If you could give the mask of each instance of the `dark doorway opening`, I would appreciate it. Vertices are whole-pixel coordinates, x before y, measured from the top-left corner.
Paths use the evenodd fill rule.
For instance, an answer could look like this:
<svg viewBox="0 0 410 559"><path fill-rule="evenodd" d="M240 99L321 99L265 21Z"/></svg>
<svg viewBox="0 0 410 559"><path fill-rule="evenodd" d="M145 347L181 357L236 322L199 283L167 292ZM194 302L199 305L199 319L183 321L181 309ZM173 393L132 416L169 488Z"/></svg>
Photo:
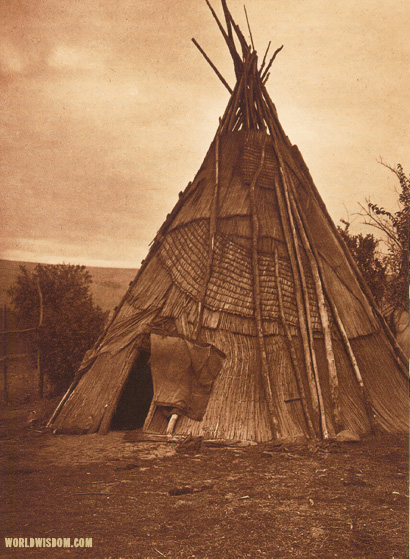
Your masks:
<svg viewBox="0 0 410 559"><path fill-rule="evenodd" d="M150 355L147 351L141 350L130 371L111 424L111 429L116 430L128 430L141 428L143 425L149 410L153 396L153 387L150 367L149 362Z"/></svg>

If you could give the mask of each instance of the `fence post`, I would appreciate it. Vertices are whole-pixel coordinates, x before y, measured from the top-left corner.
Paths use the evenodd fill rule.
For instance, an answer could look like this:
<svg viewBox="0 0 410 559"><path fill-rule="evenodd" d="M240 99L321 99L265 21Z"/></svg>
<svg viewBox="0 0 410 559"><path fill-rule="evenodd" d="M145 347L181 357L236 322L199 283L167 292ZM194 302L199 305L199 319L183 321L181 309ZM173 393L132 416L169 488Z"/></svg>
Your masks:
<svg viewBox="0 0 410 559"><path fill-rule="evenodd" d="M5 304L3 307L3 327L2 329L4 333L2 335L3 364L3 377L4 399L7 404L9 400L8 389L8 381L7 358L7 332L6 334L7 328L7 307Z"/></svg>
<svg viewBox="0 0 410 559"><path fill-rule="evenodd" d="M38 346L37 357L38 381L39 381L38 389L40 398L43 398L44 390L44 376L43 371L41 365L41 349L40 351L41 344L40 342L42 322L43 322L43 296L41 288L40 283L39 277L37 277L37 287L39 298L39 320L37 334L37 342Z"/></svg>

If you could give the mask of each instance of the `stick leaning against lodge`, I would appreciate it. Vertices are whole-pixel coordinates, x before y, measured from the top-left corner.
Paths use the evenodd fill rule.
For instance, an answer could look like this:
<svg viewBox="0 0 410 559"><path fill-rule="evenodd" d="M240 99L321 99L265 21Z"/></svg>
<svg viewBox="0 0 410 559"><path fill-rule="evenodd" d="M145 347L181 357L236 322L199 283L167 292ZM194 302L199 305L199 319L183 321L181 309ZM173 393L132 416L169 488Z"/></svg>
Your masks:
<svg viewBox="0 0 410 559"><path fill-rule="evenodd" d="M315 288L320 318L322 325L329 378L329 383L335 423L336 427L341 431L344 427L342 423L340 405L339 384L332 341L329 316L327 311L321 278L319 272L318 264L309 242L294 198L291 193L291 203L298 227L300 237L309 261Z"/></svg>

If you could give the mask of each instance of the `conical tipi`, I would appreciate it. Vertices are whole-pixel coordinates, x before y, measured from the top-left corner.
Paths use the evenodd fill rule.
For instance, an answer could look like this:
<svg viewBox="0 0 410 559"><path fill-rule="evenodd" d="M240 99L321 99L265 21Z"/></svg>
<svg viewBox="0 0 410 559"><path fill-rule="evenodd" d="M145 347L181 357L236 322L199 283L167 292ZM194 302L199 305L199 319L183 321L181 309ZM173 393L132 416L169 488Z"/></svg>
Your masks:
<svg viewBox="0 0 410 559"><path fill-rule="evenodd" d="M141 427L155 433L193 434L215 439L267 440L282 438L328 438L345 429L361 433L406 431L408 418L406 362L328 214L299 151L284 134L265 85L272 59L258 66L257 52L248 44L223 1L226 30L212 10L233 58L237 81L213 141L201 167L158 232L147 257L105 331L49 422L57 432L104 433L114 426Z"/></svg>

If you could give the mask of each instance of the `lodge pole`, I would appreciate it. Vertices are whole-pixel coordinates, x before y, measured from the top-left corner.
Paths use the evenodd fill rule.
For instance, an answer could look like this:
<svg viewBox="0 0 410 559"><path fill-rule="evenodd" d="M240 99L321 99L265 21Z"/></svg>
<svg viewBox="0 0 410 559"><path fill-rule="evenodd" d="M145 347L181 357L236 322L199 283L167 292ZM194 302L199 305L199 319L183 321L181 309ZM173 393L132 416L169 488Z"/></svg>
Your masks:
<svg viewBox="0 0 410 559"><path fill-rule="evenodd" d="M204 304L208 286L212 272L212 267L215 249L216 233L217 227L218 205L219 177L219 140L220 134L218 129L215 140L215 176L214 189L211 206L209 225L209 241L207 267L205 275L202 284L198 299L198 312L197 319L193 334L193 339L197 341L202 327L203 321Z"/></svg>
<svg viewBox="0 0 410 559"><path fill-rule="evenodd" d="M297 361L297 357L292 338L288 325L286 321L282 290L280 280L279 261L277 248L275 245L274 250L275 273L276 284L278 293L279 313L280 318L285 335L292 364L296 379L296 381L299 391L302 408L307 426L309 431L312 436L316 435L311 419L304 388L303 381L299 366Z"/></svg>
<svg viewBox="0 0 410 559"><path fill-rule="evenodd" d="M338 376L336 366L331 333L329 317L326 307L324 293L317 262L306 234L301 217L294 198L291 193L291 203L298 227L301 240L308 258L314 283L323 333L326 357L328 368L330 390L335 424L339 430L343 429L341 413Z"/></svg>
<svg viewBox="0 0 410 559"><path fill-rule="evenodd" d="M305 235L318 267L319 279L331 310L332 314L341 337L347 354L353 370L355 378L358 383L363 402L369 420L371 431L375 431L373 408L372 407L369 396L363 382L362 376L349 339L333 298L327 294L325 276L322 262L318 253L312 242L309 242L311 234L307 221L303 213L296 210L299 219ZM292 200L295 206L295 192L293 192Z"/></svg>
<svg viewBox="0 0 410 559"><path fill-rule="evenodd" d="M305 321L305 313L303 299L303 291L299 274L300 268L300 264L297 260L297 239L293 237L295 233L290 228L290 224L292 217L291 212L287 211L284 198L277 180L273 180L274 184L285 241L291 265L294 282L296 300L298 313L299 325L304 352L306 368L309 383L312 405L314 411L319 414L322 434L325 439L329 438L329 433L327 424L319 378L317 372L313 347L311 352L309 342L308 325ZM269 130L277 158L284 192L288 189L283 168L283 160L277 143L275 140L275 132L271 116L264 110L265 120Z"/></svg>
<svg viewBox="0 0 410 559"><path fill-rule="evenodd" d="M256 325L259 355L262 377L262 383L264 390L269 413L269 421L272 433L272 437L276 439L279 435L278 421L276 415L274 399L269 371L269 367L264 336L261 303L259 266L258 259L258 249L259 225L256 207L255 192L256 184L263 167L265 156L266 141L267 137L264 136L262 147L260 163L250 186L251 217L252 239L253 297L254 305L254 312Z"/></svg>

